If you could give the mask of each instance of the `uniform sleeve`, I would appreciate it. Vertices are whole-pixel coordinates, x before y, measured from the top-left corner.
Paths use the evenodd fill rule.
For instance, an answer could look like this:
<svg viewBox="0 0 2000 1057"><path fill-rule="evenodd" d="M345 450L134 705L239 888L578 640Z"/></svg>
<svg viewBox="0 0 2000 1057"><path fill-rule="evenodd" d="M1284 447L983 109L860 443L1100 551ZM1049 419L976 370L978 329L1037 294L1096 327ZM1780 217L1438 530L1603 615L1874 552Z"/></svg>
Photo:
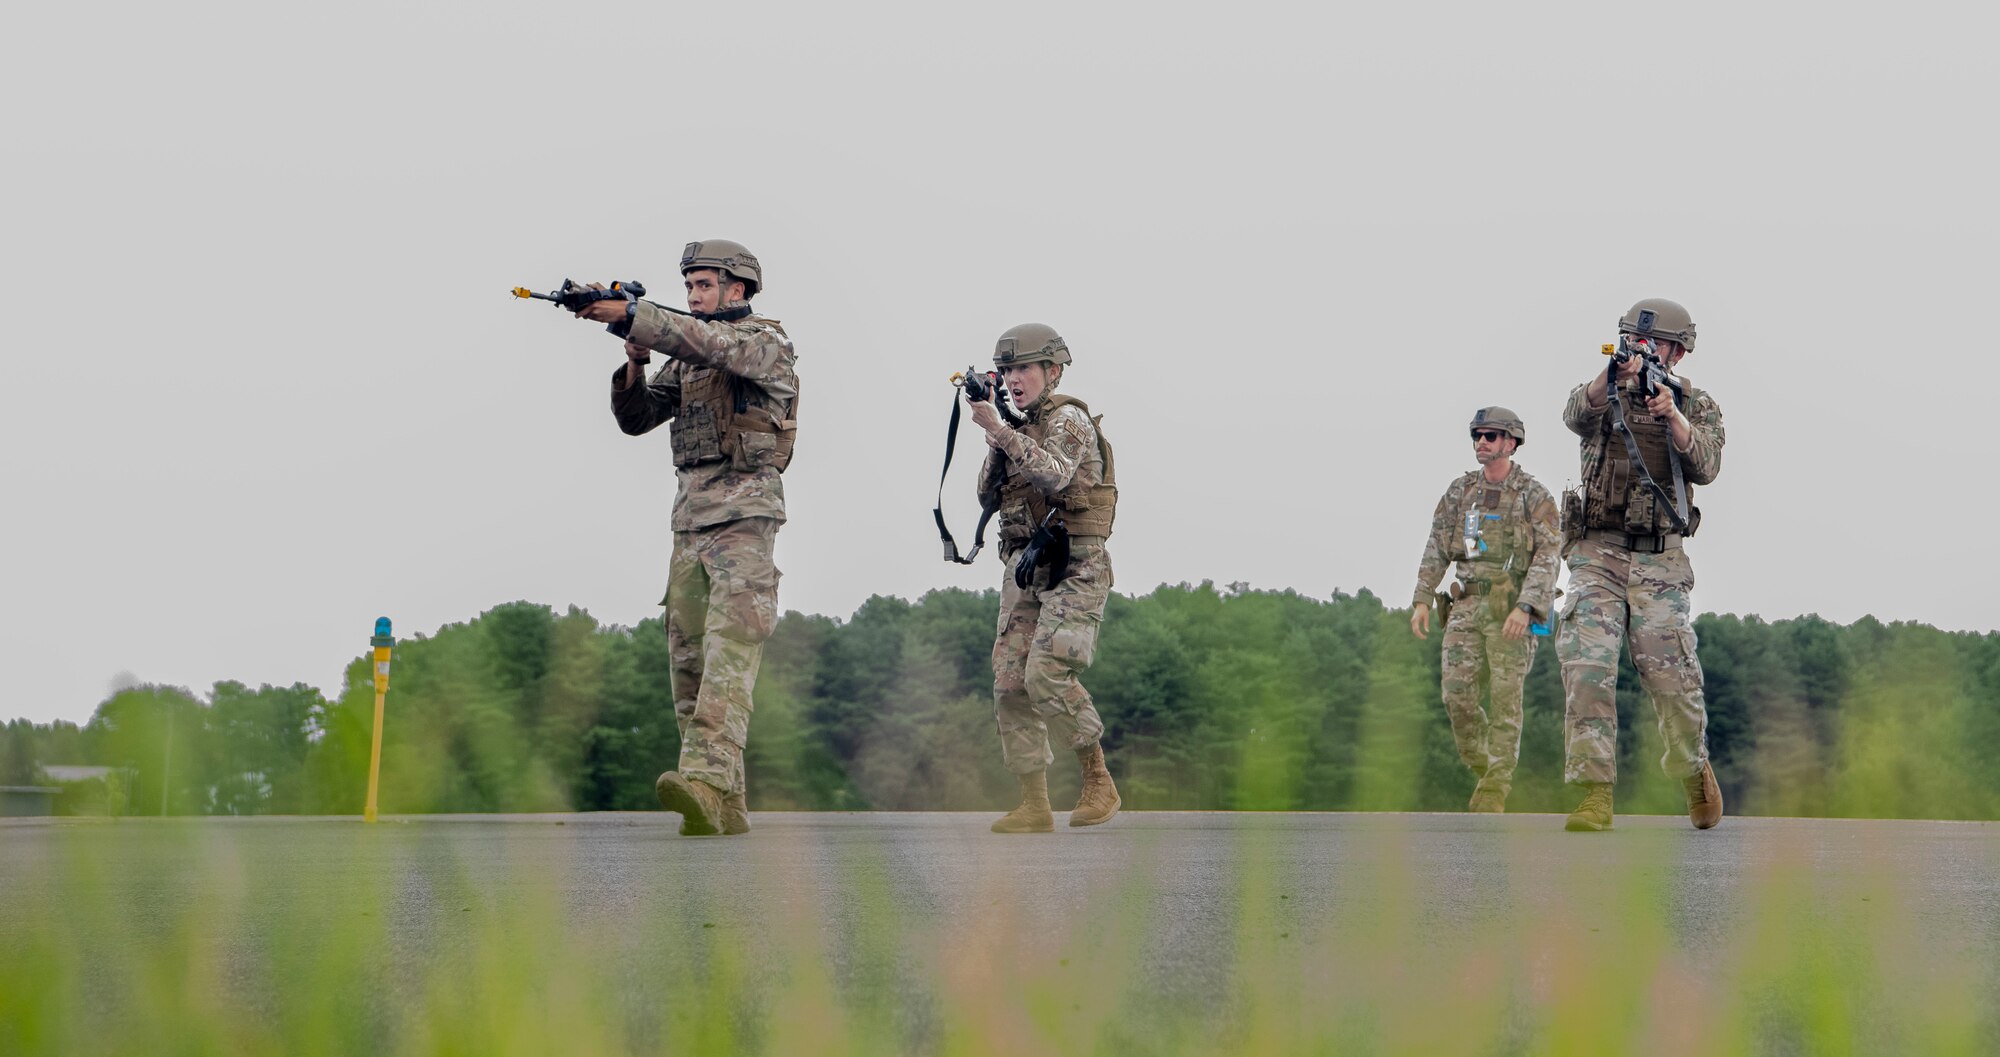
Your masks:
<svg viewBox="0 0 2000 1057"><path fill-rule="evenodd" d="M1451 527L1456 522L1454 495L1458 490L1455 485L1449 488L1438 502L1419 567L1413 604L1432 605L1434 592L1451 560L1449 544Z"/></svg>
<svg viewBox="0 0 2000 1057"><path fill-rule="evenodd" d="M1705 391L1697 393L1684 413L1691 426L1690 447L1681 453L1685 477L1691 484L1708 485L1719 475L1725 438L1722 414L1716 402Z"/></svg>
<svg viewBox="0 0 2000 1057"><path fill-rule="evenodd" d="M680 397L679 377L671 362L660 368L649 382L620 389L627 367L618 367L612 379L611 405L614 416L621 430L628 435L641 435L672 419L678 412Z"/></svg>
<svg viewBox="0 0 2000 1057"><path fill-rule="evenodd" d="M642 300L635 304L628 339L686 364L716 368L756 384L777 399L788 400L798 396L794 349L790 341L771 327L705 321L667 311Z"/></svg>
<svg viewBox="0 0 2000 1057"><path fill-rule="evenodd" d="M1537 482L1524 495L1528 527L1533 547L1530 563L1520 590L1519 601L1532 606L1538 619L1546 621L1551 613L1561 547L1560 510L1546 487Z"/></svg>
<svg viewBox="0 0 2000 1057"><path fill-rule="evenodd" d="M1586 438L1594 436L1601 430L1603 420L1609 409L1608 401L1604 407L1592 408L1588 402L1587 391L1594 379L1574 388L1565 407L1563 416L1566 427L1578 436Z"/></svg>
<svg viewBox="0 0 2000 1057"><path fill-rule="evenodd" d="M1068 486L1079 467L1096 445L1095 428L1085 413L1073 406L1065 405L1057 413L1040 445L1018 429L1009 433L1001 448L1027 478L1030 484L1044 494L1053 494Z"/></svg>
<svg viewBox="0 0 2000 1057"><path fill-rule="evenodd" d="M976 487L978 496L982 509L997 506L1001 481L999 464L1006 458L1000 451L988 448Z"/></svg>

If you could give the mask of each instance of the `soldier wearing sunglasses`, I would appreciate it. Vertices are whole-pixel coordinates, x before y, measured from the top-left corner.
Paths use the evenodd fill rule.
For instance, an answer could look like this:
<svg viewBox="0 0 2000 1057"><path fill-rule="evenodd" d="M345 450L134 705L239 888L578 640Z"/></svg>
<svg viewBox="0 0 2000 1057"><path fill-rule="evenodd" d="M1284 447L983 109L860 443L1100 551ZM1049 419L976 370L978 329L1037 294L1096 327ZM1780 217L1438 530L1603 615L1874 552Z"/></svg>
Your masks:
<svg viewBox="0 0 2000 1057"><path fill-rule="evenodd" d="M1511 458L1525 439L1525 426L1515 413L1501 406L1478 410L1469 425L1477 468L1452 481L1437 505L1419 569L1411 622L1412 633L1427 640L1434 596L1443 612L1442 694L1460 757L1477 779L1468 810L1501 813L1512 784L1521 734L1523 685L1535 654L1536 628L1545 631L1554 593L1561 539L1556 504L1548 491ZM1440 590L1448 566L1456 562L1457 571L1447 590ZM1490 698L1490 709L1481 709L1482 691Z"/></svg>

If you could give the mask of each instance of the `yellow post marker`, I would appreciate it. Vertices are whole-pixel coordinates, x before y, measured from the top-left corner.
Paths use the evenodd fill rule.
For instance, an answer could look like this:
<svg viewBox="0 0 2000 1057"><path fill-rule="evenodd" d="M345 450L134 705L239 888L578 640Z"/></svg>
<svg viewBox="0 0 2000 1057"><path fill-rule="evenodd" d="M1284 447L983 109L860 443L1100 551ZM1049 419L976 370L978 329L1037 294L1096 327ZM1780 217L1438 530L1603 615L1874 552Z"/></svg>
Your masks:
<svg viewBox="0 0 2000 1057"><path fill-rule="evenodd" d="M371 640L373 648L375 702L370 764L363 821L370 823L377 821L378 792L386 693L388 689L393 640L390 619L384 615L375 622L375 634Z"/></svg>

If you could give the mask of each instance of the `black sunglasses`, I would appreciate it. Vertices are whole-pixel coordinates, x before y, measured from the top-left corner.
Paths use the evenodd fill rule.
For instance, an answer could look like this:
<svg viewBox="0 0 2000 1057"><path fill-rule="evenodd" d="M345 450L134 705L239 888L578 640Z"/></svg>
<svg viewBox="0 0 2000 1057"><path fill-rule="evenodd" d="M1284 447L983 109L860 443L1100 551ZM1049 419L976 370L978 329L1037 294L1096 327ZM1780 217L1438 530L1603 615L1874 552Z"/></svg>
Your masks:
<svg viewBox="0 0 2000 1057"><path fill-rule="evenodd" d="M1504 436L1510 435L1502 431L1475 430L1470 434L1474 440L1483 440L1491 442L1496 442Z"/></svg>

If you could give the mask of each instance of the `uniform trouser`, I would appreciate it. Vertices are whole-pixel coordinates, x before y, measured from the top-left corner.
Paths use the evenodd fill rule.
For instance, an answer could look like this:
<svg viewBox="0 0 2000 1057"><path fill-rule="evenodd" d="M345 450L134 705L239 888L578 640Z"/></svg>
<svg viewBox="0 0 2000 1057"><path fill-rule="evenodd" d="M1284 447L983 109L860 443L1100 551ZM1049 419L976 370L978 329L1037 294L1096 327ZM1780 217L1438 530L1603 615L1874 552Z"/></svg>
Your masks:
<svg viewBox="0 0 2000 1057"><path fill-rule="evenodd" d="M1707 757L1702 669L1697 659L1690 598L1694 577L1684 549L1674 548L1656 554L1633 552L1620 540L1585 538L1570 546L1565 556L1570 571L1569 602L1557 644L1565 689L1566 781L1578 784L1615 783L1617 746L1616 684L1621 643L1629 637L1632 661L1655 711L1665 751L1661 763L1667 776L1678 779L1697 774Z"/></svg>
<svg viewBox="0 0 2000 1057"><path fill-rule="evenodd" d="M1470 595L1454 604L1447 621L1442 647L1442 694L1461 760L1481 778L1481 787L1509 792L1518 757L1523 713L1523 684L1531 666L1537 642L1532 634L1513 641L1501 634L1507 613L1494 618L1488 603L1492 595ZM1490 691L1490 712L1480 709L1482 689Z"/></svg>
<svg viewBox="0 0 2000 1057"><path fill-rule="evenodd" d="M755 516L689 532L675 532L665 608L672 669L672 690L681 743L678 771L726 794L745 793L743 755L762 645L776 626L778 572L772 557L778 523L772 518Z"/></svg>
<svg viewBox="0 0 2000 1057"><path fill-rule="evenodd" d="M1023 543L1003 544L1002 557L1005 569L993 659L996 716L1005 767L1018 775L1044 770L1053 762L1050 729L1072 751L1096 744L1103 733L1103 723L1078 675L1091 663L1102 616L1113 580L1110 558L1102 542L1072 536L1068 575L1056 585L1048 585L1049 567L1040 567L1026 590L1015 586L1012 569Z"/></svg>

